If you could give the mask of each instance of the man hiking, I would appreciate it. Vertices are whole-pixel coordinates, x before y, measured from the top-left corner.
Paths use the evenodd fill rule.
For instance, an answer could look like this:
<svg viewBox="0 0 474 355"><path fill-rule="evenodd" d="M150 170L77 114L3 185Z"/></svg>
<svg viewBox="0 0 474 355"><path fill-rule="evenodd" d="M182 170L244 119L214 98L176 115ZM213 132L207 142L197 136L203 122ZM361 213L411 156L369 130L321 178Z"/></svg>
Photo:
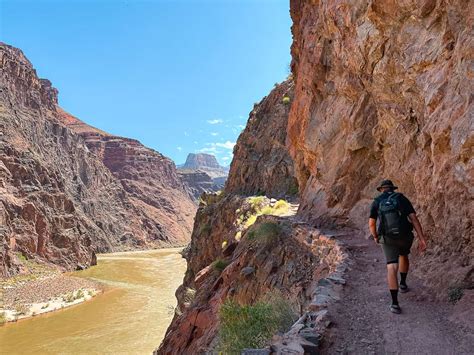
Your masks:
<svg viewBox="0 0 474 355"><path fill-rule="evenodd" d="M421 225L417 217L414 209L410 201L403 194L395 192L398 187L393 184L391 180L383 180L377 189L381 194L374 199L370 210L369 225L370 232L376 243L381 243L386 260L387 266L387 278L392 300L390 307L390 311L397 314L401 313L401 309L398 303L398 288L403 293L409 291L406 281L409 265L408 255L414 239L413 226L419 239L418 245L420 253L426 249L426 242ZM398 284L398 268L400 271L400 284ZM379 224L378 228L376 227L377 219L379 219Z"/></svg>

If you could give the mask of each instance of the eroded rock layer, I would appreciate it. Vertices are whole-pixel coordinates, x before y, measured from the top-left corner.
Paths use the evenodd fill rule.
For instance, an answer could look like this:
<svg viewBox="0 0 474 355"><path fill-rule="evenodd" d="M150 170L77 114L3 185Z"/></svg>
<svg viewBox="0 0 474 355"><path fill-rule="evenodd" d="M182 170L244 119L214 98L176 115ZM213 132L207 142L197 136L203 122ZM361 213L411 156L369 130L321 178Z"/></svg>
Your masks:
<svg viewBox="0 0 474 355"><path fill-rule="evenodd" d="M180 178L173 161L158 152L144 146L137 140L122 137L114 136L90 126L62 110L58 109L60 121L83 137L89 150L94 153L121 183L131 202L141 213L142 224L151 239L169 242L170 244L183 245L188 241L190 236L196 207L193 205L189 190Z"/></svg>
<svg viewBox="0 0 474 355"><path fill-rule="evenodd" d="M38 78L31 64L20 50L0 43L0 244L0 275L8 276L22 271L22 259L27 258L36 258L59 265L69 270L79 267L86 267L95 262L95 252L100 252L182 244L187 240L185 230L192 222L193 206L191 201L175 206L168 201L155 209L150 209L140 192L134 192L134 183L151 185L149 192L150 205L161 201L152 189L154 181L152 176L141 181L133 180L139 173L124 167L123 174L129 174L131 192L126 190L127 185L120 174L119 179L114 176L117 172L107 167L86 145L83 138L66 127L61 121L63 113L57 106L57 90L52 87L49 81ZM159 171L157 161L164 158L147 150L134 141L132 149L128 149L125 161L143 158L151 159L151 165L158 170L155 177L160 176L161 187L170 182L169 190L176 189L178 195L182 190L179 180L173 184L168 177L177 175L168 161ZM167 215L175 216L173 221L166 220ZM171 222L183 225L174 228ZM185 204L184 212L177 210ZM104 137L113 138L104 133Z"/></svg>
<svg viewBox="0 0 474 355"><path fill-rule="evenodd" d="M300 214L308 220L321 225L348 223L365 230L369 203L381 178L391 178L414 203L429 239L427 254L417 264L419 272L442 292L450 285L472 285L473 235L472 223L473 199L473 143L474 113L472 96L474 72L473 59L473 37L474 9L467 1L408 1L291 1L291 14L293 21L292 70L295 81L294 97L288 123L289 144L302 192Z"/></svg>

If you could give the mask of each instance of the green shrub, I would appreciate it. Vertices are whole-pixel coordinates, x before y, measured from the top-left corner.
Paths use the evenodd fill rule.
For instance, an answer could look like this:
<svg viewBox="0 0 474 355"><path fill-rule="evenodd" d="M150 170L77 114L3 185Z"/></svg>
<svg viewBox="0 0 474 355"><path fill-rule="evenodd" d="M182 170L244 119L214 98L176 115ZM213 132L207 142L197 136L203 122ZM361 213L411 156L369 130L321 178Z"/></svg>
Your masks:
<svg viewBox="0 0 474 355"><path fill-rule="evenodd" d="M211 231L212 228L211 227L209 224L201 224L198 230L198 235L208 235Z"/></svg>
<svg viewBox="0 0 474 355"><path fill-rule="evenodd" d="M27 260L26 256L21 253L22 252L17 252L16 254L18 259L23 262L27 261Z"/></svg>
<svg viewBox="0 0 474 355"><path fill-rule="evenodd" d="M284 96L282 100L283 104L285 104L285 105L290 103L290 98L288 96Z"/></svg>
<svg viewBox="0 0 474 355"><path fill-rule="evenodd" d="M216 270L220 272L221 272L230 264L226 261L221 259L218 259L212 263L212 267Z"/></svg>
<svg viewBox="0 0 474 355"><path fill-rule="evenodd" d="M280 199L282 200L279 200L275 203L274 208L277 209L288 209L289 207L289 205L287 201Z"/></svg>
<svg viewBox="0 0 474 355"><path fill-rule="evenodd" d="M448 289L448 299L451 303L455 303L461 299L464 293L462 288L460 287L452 287Z"/></svg>
<svg viewBox="0 0 474 355"><path fill-rule="evenodd" d="M4 325L2 324L6 323L6 317L4 312L0 312L0 325Z"/></svg>
<svg viewBox="0 0 474 355"><path fill-rule="evenodd" d="M248 201L252 208L252 209L256 211L260 209L264 206L265 202L265 196L254 196L248 198Z"/></svg>
<svg viewBox="0 0 474 355"><path fill-rule="evenodd" d="M245 348L260 348L264 347L275 333L287 331L296 318L296 314L292 310L288 302L280 298L278 299L274 298L267 301L260 301L252 305L239 305L233 301L227 299L221 307L219 314L220 325L219 332L220 350L226 353L232 353L239 352Z"/></svg>
<svg viewBox="0 0 474 355"><path fill-rule="evenodd" d="M255 223L258 216L257 214L253 214L255 215L251 215L246 221L244 225L245 228L247 228L254 224Z"/></svg>
<svg viewBox="0 0 474 355"><path fill-rule="evenodd" d="M236 241L240 241L242 234L242 232L240 231L236 233L234 237L234 238Z"/></svg>
<svg viewBox="0 0 474 355"><path fill-rule="evenodd" d="M274 213L275 212L273 207L269 206L264 206L266 207L262 208L259 214L262 215L270 215Z"/></svg>
<svg viewBox="0 0 474 355"><path fill-rule="evenodd" d="M253 229L247 233L247 240L255 241L261 244L268 246L279 240L278 239L282 231L282 227L278 224L274 222L265 222L258 225Z"/></svg>
<svg viewBox="0 0 474 355"><path fill-rule="evenodd" d="M299 192L299 187L297 183L298 182L293 181L293 183L289 186L288 191L287 193L292 196L297 195Z"/></svg>

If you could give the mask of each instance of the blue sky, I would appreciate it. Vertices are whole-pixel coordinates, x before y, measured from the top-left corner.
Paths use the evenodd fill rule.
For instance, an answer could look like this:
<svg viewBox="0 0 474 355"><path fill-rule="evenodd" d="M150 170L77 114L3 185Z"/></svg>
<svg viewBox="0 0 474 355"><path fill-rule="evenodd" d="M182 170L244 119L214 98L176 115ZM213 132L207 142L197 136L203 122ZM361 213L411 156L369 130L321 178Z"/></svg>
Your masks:
<svg viewBox="0 0 474 355"><path fill-rule="evenodd" d="M48 78L59 91L60 105L67 111L92 125L114 134L134 138L170 157L178 164L184 162L188 152L213 152L223 165L229 164L233 145L246 122L253 105L267 95L275 83L285 79L290 61L291 27L288 1L270 0L170 0L166 1L102 0L66 0L46 1L0 0L0 40L22 49L35 67L40 77Z"/></svg>

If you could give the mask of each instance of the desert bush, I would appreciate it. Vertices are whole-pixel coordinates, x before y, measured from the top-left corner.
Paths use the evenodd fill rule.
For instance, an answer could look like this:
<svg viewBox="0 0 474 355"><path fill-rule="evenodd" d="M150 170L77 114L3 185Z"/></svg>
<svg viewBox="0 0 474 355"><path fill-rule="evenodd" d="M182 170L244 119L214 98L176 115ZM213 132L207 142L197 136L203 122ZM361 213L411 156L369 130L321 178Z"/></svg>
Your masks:
<svg viewBox="0 0 474 355"><path fill-rule="evenodd" d="M226 261L221 259L217 259L212 263L212 267L216 270L220 272L221 272L230 264Z"/></svg>
<svg viewBox="0 0 474 355"><path fill-rule="evenodd" d="M268 299L260 301L252 305L240 305L233 301L227 299L221 307L219 314L219 349L225 353L238 353L245 348L260 348L264 347L275 333L287 331L293 323L297 316L295 312L291 309L289 302L280 297L272 297Z"/></svg>
<svg viewBox="0 0 474 355"><path fill-rule="evenodd" d="M283 104L285 104L285 105L290 103L290 97L286 96L284 96L282 100Z"/></svg>
<svg viewBox="0 0 474 355"><path fill-rule="evenodd" d="M291 185L289 187L287 192L288 194L293 196L298 194L299 192L299 187L296 181L293 181Z"/></svg>
<svg viewBox="0 0 474 355"><path fill-rule="evenodd" d="M453 303L453 304L460 300L462 297L464 293L463 289L460 287L450 287L448 290L448 298L449 302Z"/></svg>
<svg viewBox="0 0 474 355"><path fill-rule="evenodd" d="M6 317L4 312L0 312L0 325L4 325L2 324L6 323Z"/></svg>
<svg viewBox="0 0 474 355"><path fill-rule="evenodd" d="M282 227L278 224L274 222L265 222L258 225L247 233L246 238L250 241L255 241L259 244L269 246L273 244L278 240L280 235L282 231Z"/></svg>
<svg viewBox="0 0 474 355"><path fill-rule="evenodd" d="M17 315L26 315L28 313L29 309L29 307L25 304L19 304L15 306L15 310Z"/></svg>

